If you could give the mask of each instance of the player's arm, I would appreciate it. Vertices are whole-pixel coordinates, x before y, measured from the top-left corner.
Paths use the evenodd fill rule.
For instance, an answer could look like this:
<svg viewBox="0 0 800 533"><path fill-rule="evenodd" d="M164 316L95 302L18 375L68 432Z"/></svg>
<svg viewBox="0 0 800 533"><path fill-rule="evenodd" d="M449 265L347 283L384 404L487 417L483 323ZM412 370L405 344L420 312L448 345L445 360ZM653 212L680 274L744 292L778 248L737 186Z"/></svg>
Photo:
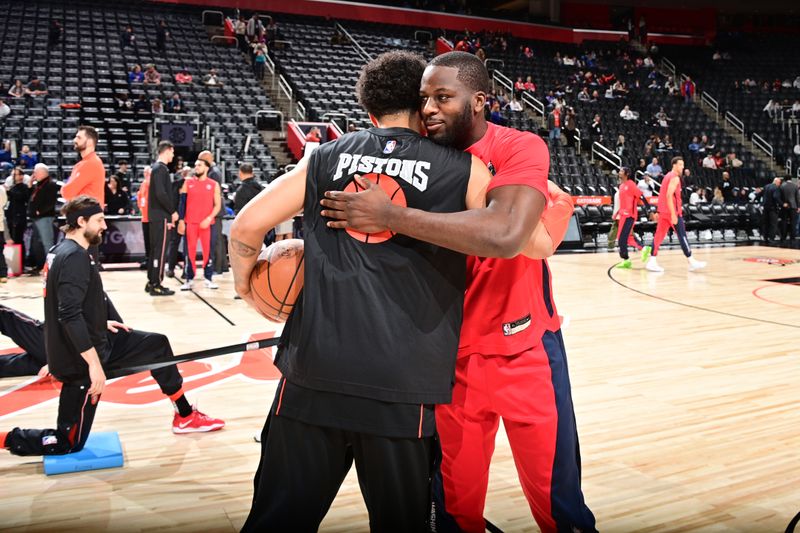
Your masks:
<svg viewBox="0 0 800 533"><path fill-rule="evenodd" d="M66 184L61 187L61 194L64 199L68 201L78 196L90 182L90 175L82 172L80 175L74 178L71 177Z"/></svg>
<svg viewBox="0 0 800 533"><path fill-rule="evenodd" d="M234 220L230 232L229 252L231 269L233 274L236 293L250 303L252 303L249 283L250 275L257 261L266 234L278 224L292 217L303 208L306 182L307 159L302 159L293 170L277 179L270 184L241 210Z"/></svg>
<svg viewBox="0 0 800 533"><path fill-rule="evenodd" d="M215 187L214 198L214 203L212 211L209 217L212 221L217 215L221 209L221 189L219 183L214 182Z"/></svg>
<svg viewBox="0 0 800 533"><path fill-rule="evenodd" d="M679 184L679 180L673 179L668 187L667 194L667 202L668 208L670 212L671 222L676 224L677 213L675 204L674 199L674 193L677 188Z"/></svg>

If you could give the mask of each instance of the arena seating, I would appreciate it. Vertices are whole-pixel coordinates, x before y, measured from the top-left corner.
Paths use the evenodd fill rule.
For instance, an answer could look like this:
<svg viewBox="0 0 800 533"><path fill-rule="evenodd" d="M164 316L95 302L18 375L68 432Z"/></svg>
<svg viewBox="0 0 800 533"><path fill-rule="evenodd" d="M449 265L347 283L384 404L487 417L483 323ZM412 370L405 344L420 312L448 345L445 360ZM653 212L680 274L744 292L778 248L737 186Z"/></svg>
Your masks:
<svg viewBox="0 0 800 533"><path fill-rule="evenodd" d="M757 133L773 146L776 163L782 166L790 158L795 172L800 168L800 157L792 154L793 144L789 127L770 117L763 109L771 99L776 99L786 106L791 106L794 101L800 99L800 89L792 87L782 87L776 91L773 87L774 80L793 82L796 76L800 74L800 58L786 51L796 48L796 38L790 36L772 35L759 35L747 37L738 35L722 39L718 47L708 47L698 54L696 50L688 51L681 47L669 47L664 49L664 55L674 62L680 71L692 77L697 83L700 90L705 91L718 101L722 112L729 111L743 122L747 136ZM757 87L749 89L735 87L735 81L741 82L746 79L755 80ZM716 50L730 54L730 59L713 60L713 55ZM768 82L768 90L762 88L764 82ZM789 113L785 112L785 119L789 119Z"/></svg>
<svg viewBox="0 0 800 533"><path fill-rule="evenodd" d="M0 124L0 137L16 141L19 146L26 144L39 153L43 162L55 168L59 178L68 176L77 157L72 148L72 137L79 122L99 127L101 139L97 151L109 169L121 159L131 160L139 178L143 167L152 161L148 129L154 122L149 111L137 113L118 109L115 98L127 91L134 100L142 93L149 99L159 97L165 102L175 90L181 93L187 112L198 114L202 127L207 125L223 166L231 176L240 160L252 162L259 173L271 174L277 167L255 128L254 115L257 110L272 108L268 98L259 87L250 69L235 49L212 44L203 27L198 9L147 5L148 9L120 4L2 1L0 8L12 20L25 22L0 26L0 43L4 59L0 66L0 81L9 84L19 77L25 84L34 73L48 84L49 94L46 98L27 98L10 102L12 114ZM127 85L127 75L132 65L154 63L161 74L161 86ZM49 23L54 17L64 24L64 40L51 51L45 48ZM171 36L164 56L155 49L155 26L161 18L167 22ZM119 35L126 25L132 25L137 40L134 48L121 49ZM210 68L216 68L225 85L221 88L202 85L202 78ZM186 67L194 78L192 84L175 84L174 74ZM241 154L246 135L252 136L249 154ZM81 109L61 109L61 103L81 103Z"/></svg>

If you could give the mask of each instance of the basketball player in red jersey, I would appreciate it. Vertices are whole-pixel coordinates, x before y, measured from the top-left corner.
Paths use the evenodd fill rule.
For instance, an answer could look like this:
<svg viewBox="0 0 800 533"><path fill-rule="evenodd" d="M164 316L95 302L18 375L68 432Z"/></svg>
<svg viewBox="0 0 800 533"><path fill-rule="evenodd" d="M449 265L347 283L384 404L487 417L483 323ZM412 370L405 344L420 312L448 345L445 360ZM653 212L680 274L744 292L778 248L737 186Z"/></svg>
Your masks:
<svg viewBox="0 0 800 533"><path fill-rule="evenodd" d="M679 156L672 159L672 170L662 179L661 192L658 199L658 221L653 246L652 255L645 266L648 271L661 272L665 270L657 263L657 256L660 246L670 229L676 232L681 248L689 263L689 271L695 271L706 267L706 262L697 260L693 257L686 233L683 215L680 180L684 167L684 160Z"/></svg>
<svg viewBox="0 0 800 533"><path fill-rule="evenodd" d="M180 290L191 290L192 283L195 273L195 258L198 239L200 240L202 251L202 266L204 270L205 287L211 289L217 289L218 285L212 281L213 269L209 262L210 258L211 227L215 222L215 217L221 207L221 196L219 184L208 177L209 164L204 160L198 159L194 166L195 175L185 180L180 192L178 233L185 234L186 254L185 281Z"/></svg>
<svg viewBox="0 0 800 533"><path fill-rule="evenodd" d="M464 311L452 404L436 406L436 421L443 453L441 468L445 509L463 531L485 531L483 514L491 459L500 418L502 417L524 492L537 523L543 532L568 531L595 532L595 518L585 503L581 488L580 454L565 353L547 261L510 253L502 260L467 251L494 240L501 251L510 238L495 226L476 232L465 224L476 212L442 214L393 207L380 189L364 183L368 190L361 193L326 192L326 215L343 220L329 222L329 227L348 227L371 232L389 230L470 253ZM511 230L524 221L536 226L548 194L549 153L546 145L537 135L487 123L483 112L491 80L481 60L465 52L452 52L436 57L427 67L421 83L422 113L430 140L462 149L480 158L494 174L486 192L487 210Z"/></svg>
<svg viewBox="0 0 800 533"><path fill-rule="evenodd" d="M631 245L642 252L642 261L647 263L651 250L651 246L644 246L640 239L633 231L638 212L638 205L642 202L647 205L646 201L637 186L630 178L630 168L623 167L617 172L620 181L619 192L619 210L617 215L619 219L619 253L622 261L615 266L622 269L630 269L632 265L628 253L628 246Z"/></svg>

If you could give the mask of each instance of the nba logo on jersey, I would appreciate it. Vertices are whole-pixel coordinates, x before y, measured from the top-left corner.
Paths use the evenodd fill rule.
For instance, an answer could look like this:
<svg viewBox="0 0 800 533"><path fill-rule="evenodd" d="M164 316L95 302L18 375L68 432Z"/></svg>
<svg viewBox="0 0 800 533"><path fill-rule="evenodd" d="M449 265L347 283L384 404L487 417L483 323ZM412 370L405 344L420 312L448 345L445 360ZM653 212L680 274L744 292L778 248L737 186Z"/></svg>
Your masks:
<svg viewBox="0 0 800 533"><path fill-rule="evenodd" d="M391 154L395 149L397 144L397 140L388 140L383 150L384 155L385 154Z"/></svg>

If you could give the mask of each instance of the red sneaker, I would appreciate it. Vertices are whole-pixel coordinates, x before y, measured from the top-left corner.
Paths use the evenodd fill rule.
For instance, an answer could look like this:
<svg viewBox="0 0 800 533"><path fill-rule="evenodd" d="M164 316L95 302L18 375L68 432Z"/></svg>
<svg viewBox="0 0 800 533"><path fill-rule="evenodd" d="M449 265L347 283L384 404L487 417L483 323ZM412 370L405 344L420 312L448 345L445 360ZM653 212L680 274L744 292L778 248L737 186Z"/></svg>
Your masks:
<svg viewBox="0 0 800 533"><path fill-rule="evenodd" d="M224 427L225 423L223 420L212 418L197 410L194 406L192 413L186 417L182 417L176 412L174 416L172 431L177 434L200 432L209 432L218 430Z"/></svg>

